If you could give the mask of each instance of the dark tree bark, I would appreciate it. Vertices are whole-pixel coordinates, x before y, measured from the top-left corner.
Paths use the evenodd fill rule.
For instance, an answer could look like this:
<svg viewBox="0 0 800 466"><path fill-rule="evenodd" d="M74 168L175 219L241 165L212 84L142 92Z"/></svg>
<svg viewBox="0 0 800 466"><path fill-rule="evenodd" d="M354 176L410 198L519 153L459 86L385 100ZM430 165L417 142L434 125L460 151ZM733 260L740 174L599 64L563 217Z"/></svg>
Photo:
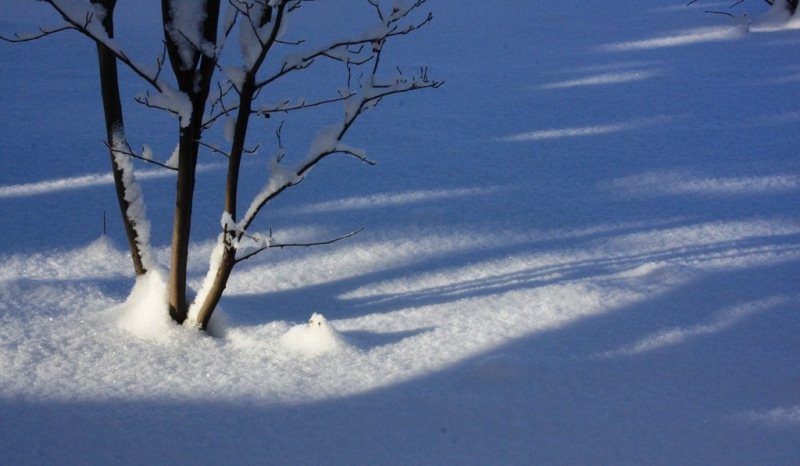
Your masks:
<svg viewBox="0 0 800 466"><path fill-rule="evenodd" d="M190 122L180 121L179 158L172 240L169 288L169 305L171 318L180 324L187 318L188 309L186 290L186 282L196 168L200 139L202 131L202 121L214 71L215 59L195 51L189 63L185 63L176 35L182 32L173 30L173 0L162 0L162 16L164 27L164 36L170 63L180 90L190 98L192 109ZM205 17L203 25L203 39L210 44L215 44L219 18L220 0L208 0L205 5Z"/></svg>
<svg viewBox="0 0 800 466"><path fill-rule="evenodd" d="M252 112L252 104L256 90L256 75L265 58L276 39L283 17L285 9L285 4L278 7L271 34L253 66L247 73L240 92L240 103L236 118L227 171L224 212L228 213L233 220L237 220L237 209L238 189L241 161L246 141L247 130ZM211 317L223 294L229 278L236 263L236 250L229 241L234 232L223 232L224 235L231 235L224 238L224 249L220 265L211 288L202 303L198 303L200 307L198 312L197 319L202 329L206 330ZM257 26L262 27L273 20L272 8L265 8L263 17L257 19Z"/></svg>
<svg viewBox="0 0 800 466"><path fill-rule="evenodd" d="M110 158L118 202L136 275L143 275L147 270L143 262L142 253L137 240L138 236L135 221L129 214L130 203L126 199L126 187L123 181L125 168L118 164L114 150L115 138L124 137L124 120L119 88L116 55L105 46L97 42L97 47L101 92L104 111L106 131ZM114 29L113 16L116 0L92 0L93 4L101 6L107 11L102 23L109 37L114 37Z"/></svg>

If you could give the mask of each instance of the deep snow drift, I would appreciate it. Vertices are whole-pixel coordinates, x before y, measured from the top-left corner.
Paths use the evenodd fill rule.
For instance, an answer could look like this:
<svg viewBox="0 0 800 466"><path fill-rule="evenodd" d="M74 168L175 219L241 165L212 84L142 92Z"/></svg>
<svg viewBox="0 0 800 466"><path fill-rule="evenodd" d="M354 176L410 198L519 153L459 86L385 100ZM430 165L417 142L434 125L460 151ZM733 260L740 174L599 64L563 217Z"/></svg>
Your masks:
<svg viewBox="0 0 800 466"><path fill-rule="evenodd" d="M702 11L729 7L725 2L585 2L504 1L491 3L436 0L429 4L436 18L430 27L393 45L392 59L404 66L427 64L445 88L383 103L363 120L351 143L367 149L379 165L367 168L346 159L329 160L272 207L260 227L280 240L311 241L366 227L358 236L326 247L272 251L235 269L210 336L172 324L165 314L162 271L134 281L117 220L103 132L92 45L74 34L26 45L1 45L0 202L5 239L0 245L0 464L80 464L796 464L800 455L800 189L800 75L798 26L756 0L737 6L735 19ZM191 271L194 289L200 289L219 228L223 166L211 155L200 168ZM174 179L138 164L157 260L166 268ZM127 136L164 160L172 153L174 121L153 118L130 99L143 87L125 74ZM151 36L154 27L145 8L119 11L133 20L118 32L144 58L152 49L130 38ZM32 29L41 19L24 4L4 6L0 33ZM250 160L245 182L253 195L264 182L266 158ZM308 8L310 24L345 25L348 19L324 17L325 1ZM104 210L110 218L108 236L98 239ZM287 142L308 136L287 124Z"/></svg>

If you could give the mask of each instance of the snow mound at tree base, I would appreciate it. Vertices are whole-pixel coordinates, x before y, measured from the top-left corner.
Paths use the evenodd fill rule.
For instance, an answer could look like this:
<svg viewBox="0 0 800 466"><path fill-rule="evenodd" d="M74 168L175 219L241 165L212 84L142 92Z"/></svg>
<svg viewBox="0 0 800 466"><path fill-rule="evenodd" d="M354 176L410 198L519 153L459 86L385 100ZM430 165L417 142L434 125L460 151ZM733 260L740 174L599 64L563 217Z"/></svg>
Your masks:
<svg viewBox="0 0 800 466"><path fill-rule="evenodd" d="M322 314L313 313L307 324L298 325L293 327L280 337L280 341L283 346L291 351L312 357L330 353L338 352L350 348L345 338L334 327L329 324L327 320Z"/></svg>
<svg viewBox="0 0 800 466"><path fill-rule="evenodd" d="M124 329L141 338L151 340L165 340L175 333L178 327L171 319L169 315L167 284L161 272L156 270L152 270L137 278L134 286L127 300L113 312L120 316L118 323Z"/></svg>
<svg viewBox="0 0 800 466"><path fill-rule="evenodd" d="M150 270L144 276L137 277L134 287L124 303L112 310L111 314L120 316L118 322L121 327L138 337L147 340L161 340L166 341L175 336L180 327L169 316L168 285L164 277L164 273L159 270ZM213 337L224 338L226 334L228 319L223 310L218 306L209 322L206 333ZM184 327L189 328L199 329L199 324L190 319L185 320Z"/></svg>

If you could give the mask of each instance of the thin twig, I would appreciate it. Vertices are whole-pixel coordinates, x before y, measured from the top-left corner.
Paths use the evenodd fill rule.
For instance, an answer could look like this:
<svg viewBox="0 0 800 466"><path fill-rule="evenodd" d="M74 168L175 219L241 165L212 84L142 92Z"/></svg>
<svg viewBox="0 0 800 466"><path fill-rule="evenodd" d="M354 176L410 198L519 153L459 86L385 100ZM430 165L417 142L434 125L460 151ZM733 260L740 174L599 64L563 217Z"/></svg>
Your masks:
<svg viewBox="0 0 800 466"><path fill-rule="evenodd" d="M39 32L30 36L24 37L17 33L15 33L13 38L5 37L7 36L0 35L0 40L12 43L19 43L32 41L40 39L50 35L69 30L78 30L73 26L67 25L54 29L47 29L39 28Z"/></svg>
<svg viewBox="0 0 800 466"><path fill-rule="evenodd" d="M235 259L235 264L246 260L268 249L273 249L277 248L281 249L293 247L308 247L324 245L329 245L352 237L358 234L364 230L364 228L362 228L345 235L328 240L316 242L300 243L271 243L241 257Z"/></svg>
<svg viewBox="0 0 800 466"><path fill-rule="evenodd" d="M197 142L200 146L208 148L210 150L214 153L220 154L221 155L227 158L230 158L230 154L210 144L198 140Z"/></svg>
<svg viewBox="0 0 800 466"><path fill-rule="evenodd" d="M108 149L114 153L118 153L124 155L143 161L147 163L153 164L172 171L177 171L178 169L155 160L146 158L132 151L129 146L127 150L124 150L112 147L107 141L103 141L103 143Z"/></svg>
<svg viewBox="0 0 800 466"><path fill-rule="evenodd" d="M725 15L730 17L732 18L736 18L736 16L728 12L719 11L713 10L705 10L704 13L713 14Z"/></svg>
<svg viewBox="0 0 800 466"><path fill-rule="evenodd" d="M288 100L276 107L270 108L263 108L255 112L253 112L261 116L268 116L273 113L284 113L316 107L332 103L341 102L355 95L355 93L351 93L346 95L342 95L338 97L308 103L304 101L293 106L289 106L289 101Z"/></svg>

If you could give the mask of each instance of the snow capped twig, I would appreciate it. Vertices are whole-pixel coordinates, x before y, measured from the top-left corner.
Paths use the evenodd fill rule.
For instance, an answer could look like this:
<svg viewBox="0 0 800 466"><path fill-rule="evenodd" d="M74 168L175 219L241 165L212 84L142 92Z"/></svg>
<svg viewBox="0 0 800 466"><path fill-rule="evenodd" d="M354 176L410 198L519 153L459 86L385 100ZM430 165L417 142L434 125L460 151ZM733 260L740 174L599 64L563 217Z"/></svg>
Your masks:
<svg viewBox="0 0 800 466"><path fill-rule="evenodd" d="M135 97L135 101L148 107L167 111L177 116L182 128L186 128L191 124L191 120L193 109L192 103L188 95L165 84L162 84L161 91L155 94L145 93Z"/></svg>

